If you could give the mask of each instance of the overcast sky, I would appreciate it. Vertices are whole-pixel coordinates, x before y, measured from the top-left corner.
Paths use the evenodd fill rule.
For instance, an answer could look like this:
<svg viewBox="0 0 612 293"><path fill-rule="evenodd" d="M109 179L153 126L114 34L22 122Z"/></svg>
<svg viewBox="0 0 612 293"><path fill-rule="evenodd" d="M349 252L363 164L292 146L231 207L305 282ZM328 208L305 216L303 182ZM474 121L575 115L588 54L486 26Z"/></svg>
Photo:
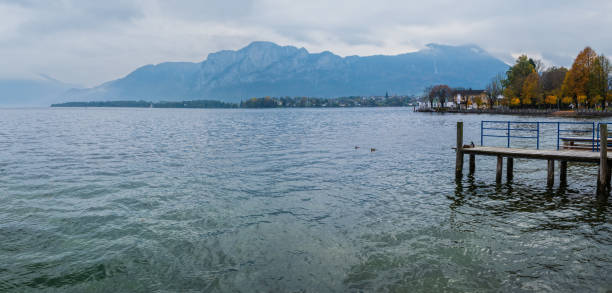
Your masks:
<svg viewBox="0 0 612 293"><path fill-rule="evenodd" d="M588 45L600 53L612 55L612 0L592 1L508 1L481 0L471 1L437 1L425 0L411 1L355 0L351 1L239 0L208 1L118 0L91 1L83 0L0 0L0 78L21 78L45 74L65 82L90 86L121 77L142 65L167 61L203 61L209 53L224 49L238 49L253 41L261 40L302 47L312 52L328 50L343 56L352 55L395 54L419 50L429 43L452 44L475 44L507 62L512 62L512 56L524 53L543 59L548 64L569 66L579 51Z"/></svg>

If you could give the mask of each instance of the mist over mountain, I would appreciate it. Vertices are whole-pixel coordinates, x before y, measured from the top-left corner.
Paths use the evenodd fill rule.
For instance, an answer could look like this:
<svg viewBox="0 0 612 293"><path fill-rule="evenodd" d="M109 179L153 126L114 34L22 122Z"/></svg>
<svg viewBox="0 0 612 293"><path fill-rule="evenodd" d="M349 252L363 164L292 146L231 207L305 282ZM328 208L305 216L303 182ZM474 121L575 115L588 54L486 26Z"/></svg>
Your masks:
<svg viewBox="0 0 612 293"><path fill-rule="evenodd" d="M67 90L75 87L75 85L62 82L42 74L34 78L26 79L0 79L0 106L9 107L21 107L26 106L30 107L37 106L47 106L51 103L62 100Z"/></svg>

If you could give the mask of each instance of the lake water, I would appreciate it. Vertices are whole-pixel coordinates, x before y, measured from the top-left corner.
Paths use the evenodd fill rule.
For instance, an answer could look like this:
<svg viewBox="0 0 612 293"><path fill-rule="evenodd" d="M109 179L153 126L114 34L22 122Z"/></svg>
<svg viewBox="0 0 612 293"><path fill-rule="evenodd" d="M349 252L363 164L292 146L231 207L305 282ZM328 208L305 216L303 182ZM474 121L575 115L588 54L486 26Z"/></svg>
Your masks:
<svg viewBox="0 0 612 293"><path fill-rule="evenodd" d="M229 110L149 109L0 109L0 291L115 292L336 292L340 291L451 292L603 292L612 289L612 201L595 198L596 166L570 163L567 188L546 189L546 161L515 160L514 182L495 185L495 159L478 157L476 174L455 182L454 169L455 122L465 122L465 141L480 142L480 120L544 120L540 118L476 115L440 115L414 112L407 108Z"/></svg>

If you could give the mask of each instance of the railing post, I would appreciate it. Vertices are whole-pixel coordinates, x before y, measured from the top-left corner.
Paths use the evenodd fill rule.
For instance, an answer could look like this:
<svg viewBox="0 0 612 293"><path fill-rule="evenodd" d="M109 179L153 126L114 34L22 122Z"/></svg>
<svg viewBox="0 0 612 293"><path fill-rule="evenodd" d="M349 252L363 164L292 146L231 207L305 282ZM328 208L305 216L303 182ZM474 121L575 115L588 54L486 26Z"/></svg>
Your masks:
<svg viewBox="0 0 612 293"><path fill-rule="evenodd" d="M483 134L484 128L484 121L481 121L481 141L480 145L482 146L484 145L483 142L484 132Z"/></svg>
<svg viewBox="0 0 612 293"><path fill-rule="evenodd" d="M596 147L595 146L596 142L598 145L599 141L599 124L596 131L595 126L595 122L593 122L592 129L592 151L595 151ZM597 132L597 141L595 141L596 132ZM599 151L599 145L597 148L597 151Z"/></svg>
<svg viewBox="0 0 612 293"><path fill-rule="evenodd" d="M557 150L559 150L560 144L560 122L557 122Z"/></svg>
<svg viewBox="0 0 612 293"><path fill-rule="evenodd" d="M540 123L538 122L536 122L537 124L536 123L537 127L537 140L536 149L539 149L539 137Z"/></svg>
<svg viewBox="0 0 612 293"><path fill-rule="evenodd" d="M509 149L510 145L510 121L508 121L507 124L507 146Z"/></svg>

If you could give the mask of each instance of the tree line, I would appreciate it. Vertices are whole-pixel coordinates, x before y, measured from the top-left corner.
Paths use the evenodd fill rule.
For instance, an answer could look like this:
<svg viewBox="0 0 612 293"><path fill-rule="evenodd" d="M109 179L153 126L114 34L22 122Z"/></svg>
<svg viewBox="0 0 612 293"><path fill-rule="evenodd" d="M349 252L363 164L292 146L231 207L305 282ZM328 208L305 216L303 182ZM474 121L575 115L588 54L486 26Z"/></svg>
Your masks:
<svg viewBox="0 0 612 293"><path fill-rule="evenodd" d="M570 68L552 66L547 68L541 60L530 58L525 55L519 56L511 67L504 73L497 74L486 86L481 95L475 94L473 99L465 102L468 103L487 104L490 109L496 106L516 108L549 108L556 107L561 109L578 108L605 109L606 105L612 101L612 69L609 58L602 54L597 54L591 47L586 47L578 54ZM445 85L437 85L426 88L424 96L432 107L435 99L443 105L458 93L460 89L453 89Z"/></svg>
<svg viewBox="0 0 612 293"><path fill-rule="evenodd" d="M331 98L301 97L271 97L258 98L252 98L240 103L240 108L286 108L297 107L301 108L306 107L396 107L409 106L416 102L416 98L412 96L372 97L351 96L347 97Z"/></svg>
<svg viewBox="0 0 612 293"><path fill-rule="evenodd" d="M446 102L452 102L456 109L463 105L464 106L468 106L475 102L479 107L485 103L484 95L486 94L486 91L480 90L476 90L469 88L468 89L461 87L452 88L444 84L439 84L441 85L430 86L425 89L425 99L429 104L431 108L434 108L434 103L436 100L441 108L446 107ZM459 100L455 98L460 94L462 98ZM489 99L490 101L494 101L494 99Z"/></svg>
<svg viewBox="0 0 612 293"><path fill-rule="evenodd" d="M54 104L50 107L126 107L149 108L264 108L313 107L395 107L410 106L415 102L416 98L412 96L372 97L351 96L347 97L331 98L299 97L268 97L252 98L236 103L223 102L214 100L198 100L174 102L153 102L141 100L137 101L104 101L82 102L71 102Z"/></svg>
<svg viewBox="0 0 612 293"><path fill-rule="evenodd" d="M529 107L556 106L560 108L594 108L605 109L607 102L612 102L612 97L611 93L612 81L610 77L612 70L609 59L604 54L598 55L591 47L586 47L578 54L570 68L556 67L545 68L539 60L535 60L523 55L518 58L515 63L506 73L506 77L502 82L504 98L500 101L502 105L513 107Z"/></svg>
<svg viewBox="0 0 612 293"><path fill-rule="evenodd" d="M235 103L229 103L211 100L195 100L191 101L169 102L164 101L160 102L152 102L141 100L137 101L103 101L81 102L71 102L56 104L52 104L51 107L115 107L138 108L211 108L237 108L239 105Z"/></svg>

